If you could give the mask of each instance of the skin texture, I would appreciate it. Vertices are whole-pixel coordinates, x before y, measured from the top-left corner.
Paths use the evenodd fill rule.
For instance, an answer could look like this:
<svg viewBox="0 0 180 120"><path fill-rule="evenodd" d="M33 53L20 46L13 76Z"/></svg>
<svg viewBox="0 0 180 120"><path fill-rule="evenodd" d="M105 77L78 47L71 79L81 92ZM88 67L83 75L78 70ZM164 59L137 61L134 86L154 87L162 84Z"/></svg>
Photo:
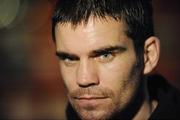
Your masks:
<svg viewBox="0 0 180 120"><path fill-rule="evenodd" d="M125 35L126 27L123 21L118 21L118 22L113 19L107 17L106 20L99 19L95 19L91 18L86 25L80 24L74 29L71 23L61 24L57 24L55 31L57 54L59 58L59 64L61 72L62 77L67 90L68 98L73 107L79 115L83 120L101 120L110 118L114 113L119 112L125 109L131 102L136 94L138 88L140 84L140 74L143 70L136 68L137 64L137 60L136 55L134 49L133 41ZM148 73L155 67L151 65L151 68L145 68L144 73ZM113 51L108 51L109 48L117 48ZM145 55L146 61L148 64L148 56ZM147 64L145 67L149 67Z"/></svg>

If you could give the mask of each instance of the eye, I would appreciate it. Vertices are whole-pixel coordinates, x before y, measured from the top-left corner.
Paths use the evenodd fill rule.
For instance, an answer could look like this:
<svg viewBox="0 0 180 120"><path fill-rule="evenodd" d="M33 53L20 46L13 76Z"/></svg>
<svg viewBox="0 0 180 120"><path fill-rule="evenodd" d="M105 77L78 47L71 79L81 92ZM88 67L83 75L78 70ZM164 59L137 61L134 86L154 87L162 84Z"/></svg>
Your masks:
<svg viewBox="0 0 180 120"><path fill-rule="evenodd" d="M114 59L114 55L110 52L106 52L108 53L104 53L96 57L95 59L100 62L105 63L112 61Z"/></svg>
<svg viewBox="0 0 180 120"><path fill-rule="evenodd" d="M67 66L70 66L75 64L79 59L79 57L73 54L71 54L64 52L58 51L57 50L56 55L59 59L61 61L59 62Z"/></svg>
<svg viewBox="0 0 180 120"><path fill-rule="evenodd" d="M71 66L75 64L76 64L77 60L70 58L65 58L61 60L63 61L63 63L67 66Z"/></svg>

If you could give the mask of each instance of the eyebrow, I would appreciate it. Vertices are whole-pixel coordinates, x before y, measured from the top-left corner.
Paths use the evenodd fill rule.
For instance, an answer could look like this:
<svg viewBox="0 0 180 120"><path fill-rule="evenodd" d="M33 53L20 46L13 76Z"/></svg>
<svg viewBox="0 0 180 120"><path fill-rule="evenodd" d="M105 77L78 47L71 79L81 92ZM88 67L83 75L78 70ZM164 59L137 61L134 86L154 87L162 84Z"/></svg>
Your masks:
<svg viewBox="0 0 180 120"><path fill-rule="evenodd" d="M64 60L68 58L68 59L73 60L79 60L80 59L77 55L68 53L66 52L60 51L56 51L56 57L57 55L59 59Z"/></svg>

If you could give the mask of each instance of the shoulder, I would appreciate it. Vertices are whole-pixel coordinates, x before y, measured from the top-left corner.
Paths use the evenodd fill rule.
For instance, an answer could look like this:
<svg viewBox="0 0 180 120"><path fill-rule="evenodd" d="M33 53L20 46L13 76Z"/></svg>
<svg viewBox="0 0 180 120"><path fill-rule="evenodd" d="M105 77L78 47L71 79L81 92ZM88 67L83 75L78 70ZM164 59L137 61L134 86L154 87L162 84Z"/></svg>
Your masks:
<svg viewBox="0 0 180 120"><path fill-rule="evenodd" d="M174 87L167 82L165 78L159 75L153 75L148 77L148 87L150 95L150 99L156 99L158 101L158 105L157 107L150 118L153 119L175 119L180 118L180 94L179 90Z"/></svg>

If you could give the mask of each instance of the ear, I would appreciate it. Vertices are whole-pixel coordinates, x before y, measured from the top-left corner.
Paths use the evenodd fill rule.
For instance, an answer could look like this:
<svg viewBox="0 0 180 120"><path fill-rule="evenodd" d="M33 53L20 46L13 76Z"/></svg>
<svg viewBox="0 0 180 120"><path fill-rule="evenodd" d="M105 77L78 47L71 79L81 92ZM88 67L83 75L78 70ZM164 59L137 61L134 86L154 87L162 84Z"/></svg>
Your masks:
<svg viewBox="0 0 180 120"><path fill-rule="evenodd" d="M160 42L158 38L153 36L154 37L150 37L145 41L144 48L144 70L143 72L144 74L148 74L156 67L159 60L160 54Z"/></svg>

